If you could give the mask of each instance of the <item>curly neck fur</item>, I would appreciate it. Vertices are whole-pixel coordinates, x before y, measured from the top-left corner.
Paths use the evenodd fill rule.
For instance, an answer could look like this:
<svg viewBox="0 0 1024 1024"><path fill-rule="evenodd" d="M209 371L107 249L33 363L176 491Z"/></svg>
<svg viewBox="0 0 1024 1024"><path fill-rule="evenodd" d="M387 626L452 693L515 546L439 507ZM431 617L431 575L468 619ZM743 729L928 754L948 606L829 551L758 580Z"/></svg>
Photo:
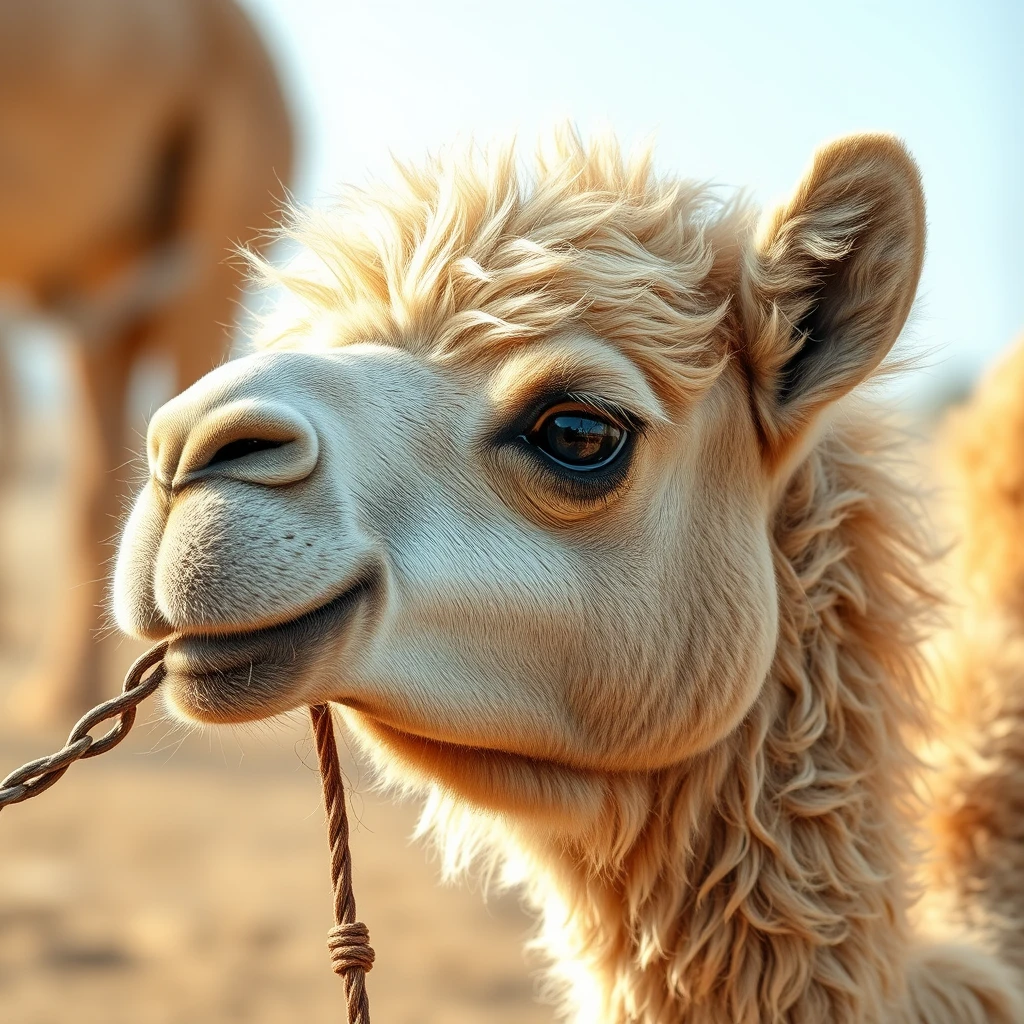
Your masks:
<svg viewBox="0 0 1024 1024"><path fill-rule="evenodd" d="M771 1020L810 1024L891 1020L908 984L905 863L906 778L911 762L902 733L917 720L918 665L913 651L927 596L917 574L921 548L899 487L879 461L881 435L861 425L827 435L796 470L777 509L773 551L780 597L780 627L775 661L754 708L729 738L698 757L656 773L603 777L606 798L600 818L584 838L567 838L521 822L499 821L435 795L422 823L446 848L449 866L459 867L481 851L493 850L507 880L522 882L544 921L537 945L550 957L575 1021L751 1024Z"/></svg>

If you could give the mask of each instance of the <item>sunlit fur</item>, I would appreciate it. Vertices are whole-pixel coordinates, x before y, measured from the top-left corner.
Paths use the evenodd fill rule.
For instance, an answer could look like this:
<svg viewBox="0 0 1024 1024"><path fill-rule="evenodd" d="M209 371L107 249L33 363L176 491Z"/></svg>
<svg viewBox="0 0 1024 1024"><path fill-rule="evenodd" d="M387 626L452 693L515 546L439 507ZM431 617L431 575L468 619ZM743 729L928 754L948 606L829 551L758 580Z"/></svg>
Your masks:
<svg viewBox="0 0 1024 1024"><path fill-rule="evenodd" d="M415 169L400 167L398 187L350 188L336 207L299 215L290 235L304 246L307 255L281 271L255 260L254 268L265 283L282 284L305 309L285 305L262 332L261 346L305 348L318 338L331 347L378 337L437 357L493 364L506 351L549 336L571 324L584 325L640 365L656 390L681 398L698 398L724 366L725 325L736 280L738 241L751 222L751 210L739 201L729 202L699 183L655 176L649 149L626 162L611 139L596 143L587 153L565 134L550 156L538 153L535 184L517 170L514 148L459 154Z"/></svg>
<svg viewBox="0 0 1024 1024"><path fill-rule="evenodd" d="M925 718L918 641L931 610L914 502L889 467L896 434L848 392L873 373L897 338L911 304L924 254L924 210L916 168L899 143L885 136L852 137L822 149L791 201L761 221L703 187L657 176L647 154L627 160L608 141L588 148L567 132L529 178L508 151L447 158L345 198L335 210L302 218L294 232L306 249L289 268L262 272L289 293L260 335L264 351L212 375L160 412L149 434L154 477L136 507L119 555L117 612L122 628L145 635L222 633L286 621L351 577L363 549L382 566L384 594L341 639L333 634L300 666L218 683L180 658L170 697L182 713L212 722L253 718L313 699L333 698L386 781L428 797L420 832L435 838L452 873L477 862L523 888L542 918L539 938L566 1016L579 1024L822 1024L1011 1024L1022 1012L1009 970L981 951L934 945L912 931L910 738ZM636 408L649 424L622 490L584 508L485 452L478 425L545 379L557 380L587 365L591 390ZM199 455L237 436L208 426L239 395L306 418L322 441L317 470L280 488L268 461L207 466ZM276 552L281 527L325 494L340 495L319 535L332 549L283 559L254 607L246 589ZM259 413L249 429L264 430L278 413ZM265 547L252 526L269 523Z"/></svg>
<svg viewBox="0 0 1024 1024"><path fill-rule="evenodd" d="M928 913L954 929L966 929L982 937L985 946L1024 973L1024 621L1024 344L1019 342L982 382L968 404L952 412L943 427L938 447L945 475L953 539L959 542L949 561L953 604L950 627L939 639L936 662L941 707L948 723L931 752L941 768L930 822L937 841L930 885L935 897L925 902Z"/></svg>

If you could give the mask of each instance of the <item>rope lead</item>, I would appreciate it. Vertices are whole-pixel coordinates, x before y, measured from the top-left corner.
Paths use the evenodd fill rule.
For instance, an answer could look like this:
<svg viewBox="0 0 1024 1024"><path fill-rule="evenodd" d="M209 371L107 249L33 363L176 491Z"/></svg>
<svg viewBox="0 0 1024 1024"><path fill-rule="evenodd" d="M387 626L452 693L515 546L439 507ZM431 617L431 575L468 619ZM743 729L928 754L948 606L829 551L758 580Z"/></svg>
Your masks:
<svg viewBox="0 0 1024 1024"><path fill-rule="evenodd" d="M342 779L330 708L324 703L309 707L322 781L331 859L331 877L333 886L335 926L329 932L328 947L334 972L342 978L346 995L349 1024L370 1024L369 1001L365 986L365 973L372 968L375 956L366 925L356 919L356 906L352 886L352 871L349 844L349 830Z"/></svg>
<svg viewBox="0 0 1024 1024"><path fill-rule="evenodd" d="M365 973L372 968L375 956L365 924L356 920L345 796L330 708L324 703L309 707L322 780L331 858L335 925L329 932L328 943L333 971L343 979L349 1024L370 1024L368 997L365 986ZM165 676L163 661L169 642L164 640L136 660L126 676L122 693L89 712L74 727L64 748L51 755L33 760L0 780L0 808L37 796L58 781L75 761L104 753L122 741L134 724L138 704L156 690ZM115 717L119 720L105 735L94 739L89 730Z"/></svg>

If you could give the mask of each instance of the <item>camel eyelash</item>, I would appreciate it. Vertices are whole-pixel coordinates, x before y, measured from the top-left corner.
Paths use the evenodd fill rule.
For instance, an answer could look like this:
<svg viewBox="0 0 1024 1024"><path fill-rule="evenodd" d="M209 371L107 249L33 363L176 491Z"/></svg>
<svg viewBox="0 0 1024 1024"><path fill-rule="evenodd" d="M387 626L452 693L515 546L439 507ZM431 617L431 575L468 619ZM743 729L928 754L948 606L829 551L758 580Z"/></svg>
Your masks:
<svg viewBox="0 0 1024 1024"><path fill-rule="evenodd" d="M544 412L562 404L573 404L600 412L635 438L642 436L648 428L648 421L634 412L601 396L572 388L559 387L548 389L537 395L517 412L514 417L495 432L493 442L498 445L514 441L530 431Z"/></svg>
<svg viewBox="0 0 1024 1024"><path fill-rule="evenodd" d="M626 430L632 435L639 436L647 429L647 422L638 414L604 398L582 392L574 392L570 391L565 393L565 400L571 402L586 406L603 413Z"/></svg>

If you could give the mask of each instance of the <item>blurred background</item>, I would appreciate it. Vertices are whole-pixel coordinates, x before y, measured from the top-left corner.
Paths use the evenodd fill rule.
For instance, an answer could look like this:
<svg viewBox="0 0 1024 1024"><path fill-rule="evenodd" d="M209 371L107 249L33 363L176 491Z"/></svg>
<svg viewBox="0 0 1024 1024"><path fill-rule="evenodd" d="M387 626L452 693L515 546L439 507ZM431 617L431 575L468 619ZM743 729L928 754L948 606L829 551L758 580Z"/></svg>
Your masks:
<svg viewBox="0 0 1024 1024"><path fill-rule="evenodd" d="M103 582L122 504L130 492L149 411L237 347L242 282L227 252L236 241L259 244L287 191L300 202L327 202L339 184L386 172L392 155L412 160L453 141L517 134L525 146L567 117L586 134L611 127L627 145L654 135L660 168L749 190L764 204L785 196L818 143L845 132L882 129L902 135L921 165L929 207L929 253L906 349L918 357L917 367L890 386L890 396L927 427L1024 328L1024 7L1017 0L861 2L583 3L523 0L516 4L305 0L0 0L0 774L57 744L84 706L114 692L136 648L107 635L102 614ZM340 1020L343 1000L322 945L331 916L317 774L302 716L254 729L187 734L153 706L118 752L77 767L47 796L6 811L0 820L0 1020L7 1024L147 1024ZM553 1011L534 1002L536 968L521 951L530 924L513 897L439 888L429 856L408 842L416 812L374 796L356 763L345 762L354 787L356 891L379 957L369 981L375 1018L394 1024L551 1021Z"/></svg>

